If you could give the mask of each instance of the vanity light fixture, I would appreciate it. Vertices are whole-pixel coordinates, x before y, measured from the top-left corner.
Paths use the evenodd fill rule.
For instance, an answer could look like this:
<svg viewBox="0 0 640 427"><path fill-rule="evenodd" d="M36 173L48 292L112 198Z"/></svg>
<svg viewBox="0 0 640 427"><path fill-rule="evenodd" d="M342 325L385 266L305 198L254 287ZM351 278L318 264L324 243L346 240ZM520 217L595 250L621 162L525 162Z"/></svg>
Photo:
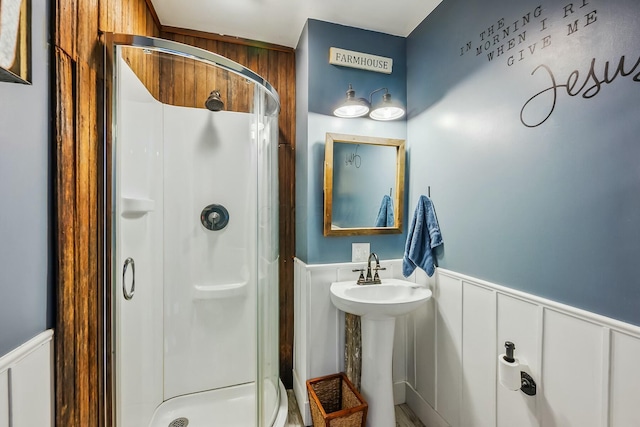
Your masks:
<svg viewBox="0 0 640 427"><path fill-rule="evenodd" d="M370 104L365 98L355 98L355 91L350 83L349 88L346 93L346 100L337 107L334 111L334 116L345 118L352 118L361 117L367 114L370 109Z"/></svg>
<svg viewBox="0 0 640 427"><path fill-rule="evenodd" d="M370 118L375 120L384 121L396 120L404 116L405 112L404 108L396 101L391 99L391 94L389 93L387 88L380 88L371 93L370 98L371 99L373 94L381 90L385 91L382 98L382 101L373 108L369 114Z"/></svg>
<svg viewBox="0 0 640 427"><path fill-rule="evenodd" d="M379 88L370 93L369 100L362 98L357 98L351 84L349 84L349 88L346 93L347 99L337 107L334 111L335 116L343 118L354 118L364 116L368 114L371 119L382 121L396 120L404 116L405 110L399 102L392 100L387 88ZM372 99L374 93L384 90L382 101L377 104L371 111Z"/></svg>

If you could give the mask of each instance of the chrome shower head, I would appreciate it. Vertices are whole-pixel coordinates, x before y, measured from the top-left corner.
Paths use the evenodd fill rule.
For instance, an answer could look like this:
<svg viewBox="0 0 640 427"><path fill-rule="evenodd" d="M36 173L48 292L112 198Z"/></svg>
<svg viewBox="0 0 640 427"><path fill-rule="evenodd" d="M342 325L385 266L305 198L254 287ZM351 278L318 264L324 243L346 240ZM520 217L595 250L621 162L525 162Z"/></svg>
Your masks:
<svg viewBox="0 0 640 427"><path fill-rule="evenodd" d="M215 112L220 111L224 109L224 103L221 99L219 90L213 90L205 102L205 107L211 111Z"/></svg>

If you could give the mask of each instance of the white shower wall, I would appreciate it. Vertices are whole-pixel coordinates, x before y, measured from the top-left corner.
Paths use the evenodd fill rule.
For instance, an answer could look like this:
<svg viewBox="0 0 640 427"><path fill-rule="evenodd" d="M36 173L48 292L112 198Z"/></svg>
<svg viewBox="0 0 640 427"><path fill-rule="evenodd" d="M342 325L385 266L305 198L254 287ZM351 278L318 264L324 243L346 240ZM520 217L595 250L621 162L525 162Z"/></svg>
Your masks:
<svg viewBox="0 0 640 427"><path fill-rule="evenodd" d="M256 381L256 303L255 286L257 221L256 217L257 189L256 144L251 139L251 114L220 112L163 105L152 97L128 66L120 58L119 65L116 170L115 200L116 246L113 275L116 280L114 299L116 310L115 337L117 420L120 427L138 427L148 425L155 409L164 401L177 396ZM225 206L230 217L227 227L218 231L206 230L200 222L200 213L205 206L216 203ZM129 256L135 260L135 297L127 301L122 296L122 266ZM125 286L129 289L132 275L130 269L125 278Z"/></svg>
<svg viewBox="0 0 640 427"><path fill-rule="evenodd" d="M164 229L165 255L165 313L164 317L165 337L164 357L165 399L184 394L249 382L255 380L256 352L255 341L256 327L255 276L256 254L256 152L250 138L250 114L211 111L199 109L164 106L165 166L164 170L165 220ZM216 231L206 230L199 221L202 208L214 203L222 205L229 211L229 223L224 229Z"/></svg>

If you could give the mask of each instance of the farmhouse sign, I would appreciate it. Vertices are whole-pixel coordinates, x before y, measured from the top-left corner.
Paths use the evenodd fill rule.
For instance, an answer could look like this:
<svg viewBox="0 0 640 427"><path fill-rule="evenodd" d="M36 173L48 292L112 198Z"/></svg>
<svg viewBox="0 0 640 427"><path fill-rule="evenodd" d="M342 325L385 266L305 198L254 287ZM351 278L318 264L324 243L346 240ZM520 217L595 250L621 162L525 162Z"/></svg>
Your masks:
<svg viewBox="0 0 640 427"><path fill-rule="evenodd" d="M331 47L330 50L330 64L366 70L387 74L391 74L393 62L392 58L388 58L374 55Z"/></svg>

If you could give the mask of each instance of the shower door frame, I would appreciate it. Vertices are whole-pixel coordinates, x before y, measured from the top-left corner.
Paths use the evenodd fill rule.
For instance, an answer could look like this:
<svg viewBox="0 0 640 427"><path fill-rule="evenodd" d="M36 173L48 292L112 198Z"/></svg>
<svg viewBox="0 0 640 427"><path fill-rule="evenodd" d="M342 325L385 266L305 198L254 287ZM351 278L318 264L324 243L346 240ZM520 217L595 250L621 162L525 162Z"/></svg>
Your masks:
<svg viewBox="0 0 640 427"><path fill-rule="evenodd" d="M115 50L117 46L153 49L157 52L178 55L211 64L243 77L263 87L272 97L276 104L276 113L280 111L280 98L274 87L266 80L246 67L215 53L185 44L153 37L107 32L103 34L104 56L104 83L103 87L104 105L103 129L104 143L102 148L103 164L101 188L103 192L97 197L102 206L102 216L101 220L103 261L102 270L103 276L102 297L104 314L102 326L104 351L101 364L104 380L101 391L104 397L104 427L115 427L117 409L114 397L116 382L116 373L114 357L114 343L115 319L113 315L113 272L114 232L113 165L114 135L113 131L114 117L114 90ZM261 372L256 372L257 382ZM258 414L260 410L257 404L256 409ZM256 393L257 402L259 389Z"/></svg>

